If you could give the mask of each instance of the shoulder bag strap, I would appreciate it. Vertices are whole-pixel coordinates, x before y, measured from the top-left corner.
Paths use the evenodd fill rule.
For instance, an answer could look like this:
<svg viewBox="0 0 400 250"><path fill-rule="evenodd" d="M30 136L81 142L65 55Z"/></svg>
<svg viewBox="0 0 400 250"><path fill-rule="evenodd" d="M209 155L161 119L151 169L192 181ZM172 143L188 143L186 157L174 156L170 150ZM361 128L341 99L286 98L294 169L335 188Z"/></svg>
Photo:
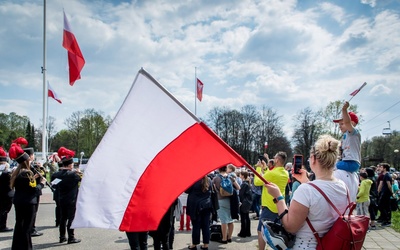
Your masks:
<svg viewBox="0 0 400 250"><path fill-rule="evenodd" d="M310 182L306 183L310 185L313 187L318 191L321 193L321 194L325 199L334 209L337 212L339 216L343 216L342 215L338 209L336 207L330 200L326 195L319 187L314 184ZM320 242L321 240L318 234L312 225L310 221L307 216L306 221L313 233L317 240L318 244L322 243ZM347 186L346 188L347 194L347 198L350 205L350 197L349 192Z"/></svg>

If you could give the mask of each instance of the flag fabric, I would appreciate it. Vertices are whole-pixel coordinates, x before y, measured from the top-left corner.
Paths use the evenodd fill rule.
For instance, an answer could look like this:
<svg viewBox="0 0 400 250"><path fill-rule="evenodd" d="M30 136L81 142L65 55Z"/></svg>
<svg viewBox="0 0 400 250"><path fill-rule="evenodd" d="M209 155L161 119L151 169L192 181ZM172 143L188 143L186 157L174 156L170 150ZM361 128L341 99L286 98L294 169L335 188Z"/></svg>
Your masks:
<svg viewBox="0 0 400 250"><path fill-rule="evenodd" d="M198 101L202 101L203 85L204 85L201 81L201 80L197 78L196 91L197 89L197 98L200 100Z"/></svg>
<svg viewBox="0 0 400 250"><path fill-rule="evenodd" d="M76 213L72 228L102 228L133 232L156 230L161 219L167 210L177 197L195 182L214 170L229 163L239 166L248 165L245 160L224 142L210 129L180 103L149 74L142 69L138 73L125 100L106 133L90 158L85 170L78 195Z"/></svg>
<svg viewBox="0 0 400 250"><path fill-rule="evenodd" d="M362 88L366 86L366 84L368 83L364 82L361 87L357 89L350 94L352 96L354 96L360 92Z"/></svg>
<svg viewBox="0 0 400 250"><path fill-rule="evenodd" d="M267 149L268 147L268 142L265 142L264 145L264 149Z"/></svg>
<svg viewBox="0 0 400 250"><path fill-rule="evenodd" d="M48 81L48 97L51 97L52 98L61 104L62 102L58 97L56 93L52 88L49 83Z"/></svg>
<svg viewBox="0 0 400 250"><path fill-rule="evenodd" d="M69 82L71 86L73 86L76 80L81 79L81 75L80 74L83 67L85 63L85 60L82 54L76 38L74 34L72 32L68 21L64 11L64 22L63 41L62 45L68 52L69 75Z"/></svg>

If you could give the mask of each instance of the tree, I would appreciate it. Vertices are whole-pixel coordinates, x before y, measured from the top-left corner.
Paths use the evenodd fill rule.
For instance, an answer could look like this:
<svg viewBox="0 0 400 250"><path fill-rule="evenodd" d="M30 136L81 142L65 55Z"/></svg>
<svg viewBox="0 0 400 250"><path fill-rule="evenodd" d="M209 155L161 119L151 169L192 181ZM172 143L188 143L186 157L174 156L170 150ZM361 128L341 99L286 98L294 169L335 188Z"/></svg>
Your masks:
<svg viewBox="0 0 400 250"><path fill-rule="evenodd" d="M298 154L302 154L304 158L302 159L308 159L310 155L310 150L313 145L318 138L323 132L323 125L320 121L319 117L321 117L321 111L313 111L309 108L304 108L306 109L301 110L295 118L295 126L294 133L292 137L294 145L294 152Z"/></svg>
<svg viewBox="0 0 400 250"><path fill-rule="evenodd" d="M59 147L63 146L75 151L78 158L78 152L84 152L86 157L90 157L108 129L111 120L109 116L104 119L102 112L91 109L85 109L87 110L74 112L65 122L68 127L68 130L63 130L56 134L52 139L52 151L58 151Z"/></svg>
<svg viewBox="0 0 400 250"><path fill-rule="evenodd" d="M264 106L260 111L254 106L250 105L246 105L239 111L226 108L213 108L208 114L208 124L224 141L249 162L253 162L258 156L264 152L264 143L267 142L269 146L266 152L271 156L279 151L284 151L291 155L292 150L289 143L282 130L282 126L281 117L277 115L277 113L270 108Z"/></svg>
<svg viewBox="0 0 400 250"><path fill-rule="evenodd" d="M82 131L81 125L81 121L83 114L83 112L81 111L77 111L73 113L72 114L70 117L66 119L65 124L67 127L72 136L71 136L70 140L70 144L74 145L71 147L76 150L80 148L79 142Z"/></svg>
<svg viewBox="0 0 400 250"><path fill-rule="evenodd" d="M26 137L26 133L27 125L30 119L26 116L20 116L15 113L16 112L12 112L8 114L0 113L0 145L7 151L10 146L12 142L12 141L19 137Z"/></svg>
<svg viewBox="0 0 400 250"><path fill-rule="evenodd" d="M240 138L239 149L242 153L242 157L246 159L250 159L254 155L252 154L256 149L257 147L255 138L257 131L259 128L259 121L261 117L259 112L255 106L251 105L247 105L241 108L241 129L239 137Z"/></svg>

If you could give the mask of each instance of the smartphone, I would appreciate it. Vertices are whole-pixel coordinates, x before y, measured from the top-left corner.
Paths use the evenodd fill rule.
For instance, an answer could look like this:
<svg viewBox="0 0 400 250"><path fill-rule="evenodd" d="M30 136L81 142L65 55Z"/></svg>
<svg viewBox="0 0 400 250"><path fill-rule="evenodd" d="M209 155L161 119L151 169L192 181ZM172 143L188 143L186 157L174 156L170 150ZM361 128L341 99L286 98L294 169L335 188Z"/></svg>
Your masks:
<svg viewBox="0 0 400 250"><path fill-rule="evenodd" d="M299 171L302 167L303 163L303 155L297 154L296 153L293 157L293 166L294 172L295 174L299 174L301 172Z"/></svg>

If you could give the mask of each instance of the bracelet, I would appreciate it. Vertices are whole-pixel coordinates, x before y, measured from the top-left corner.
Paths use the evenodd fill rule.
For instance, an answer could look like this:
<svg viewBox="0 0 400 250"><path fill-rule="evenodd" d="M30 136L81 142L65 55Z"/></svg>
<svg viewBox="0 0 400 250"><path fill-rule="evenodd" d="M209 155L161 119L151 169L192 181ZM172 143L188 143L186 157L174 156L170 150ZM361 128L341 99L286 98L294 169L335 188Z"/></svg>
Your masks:
<svg viewBox="0 0 400 250"><path fill-rule="evenodd" d="M284 198L281 194L281 196L274 198L273 201L275 204L279 201L284 199Z"/></svg>
<svg viewBox="0 0 400 250"><path fill-rule="evenodd" d="M281 220L285 214L286 215L288 213L288 209L284 209L286 210L278 216L279 220Z"/></svg>

